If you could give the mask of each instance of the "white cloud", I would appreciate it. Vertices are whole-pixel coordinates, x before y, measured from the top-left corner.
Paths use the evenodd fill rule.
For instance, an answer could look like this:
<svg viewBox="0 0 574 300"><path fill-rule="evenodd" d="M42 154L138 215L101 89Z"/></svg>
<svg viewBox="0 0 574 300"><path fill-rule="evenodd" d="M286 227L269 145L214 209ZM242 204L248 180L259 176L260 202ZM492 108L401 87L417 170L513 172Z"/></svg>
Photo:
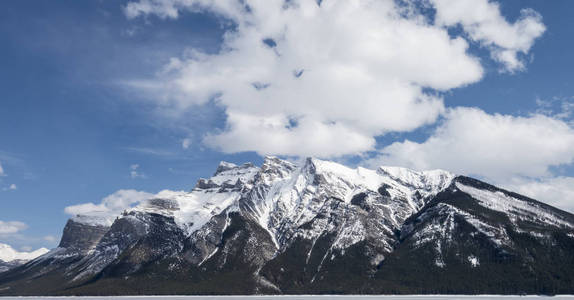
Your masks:
<svg viewBox="0 0 574 300"><path fill-rule="evenodd" d="M58 240L58 238L52 235L46 235L48 236L44 236L43 239L48 242L57 242Z"/></svg>
<svg viewBox="0 0 574 300"><path fill-rule="evenodd" d="M135 206L141 202L154 196L152 194L134 190L119 190L114 193L103 198L99 204L89 203L85 203L66 207L65 212L70 215L74 216L79 215L89 216L114 217L118 215L124 210Z"/></svg>
<svg viewBox="0 0 574 300"><path fill-rule="evenodd" d="M80 215L101 214L106 214L111 210L104 205L105 204L84 203L82 204L74 205L65 207L65 211L67 214L74 215Z"/></svg>
<svg viewBox="0 0 574 300"><path fill-rule="evenodd" d="M177 157L177 153L162 149L158 149L141 147L123 147L122 149L130 152L154 156L165 158L175 158Z"/></svg>
<svg viewBox="0 0 574 300"><path fill-rule="evenodd" d="M508 182L503 184L505 188L538 200L543 201L549 204L567 211L574 213L574 177L557 176L539 179L513 178Z"/></svg>
<svg viewBox="0 0 574 300"><path fill-rule="evenodd" d="M143 173L137 170L140 168L139 164L133 164L131 165L130 166L130 176L132 179L141 178L146 178L147 176Z"/></svg>
<svg viewBox="0 0 574 300"><path fill-rule="evenodd" d="M563 120L570 122L570 124L574 123L572 119L574 115L574 97L553 97L549 99L545 99L537 98L536 100L537 108L536 112L551 117Z"/></svg>
<svg viewBox="0 0 574 300"><path fill-rule="evenodd" d="M144 0L126 5L126 15L131 18L154 13L163 18L177 18L181 10L212 12L234 22L236 26L225 34L221 52L209 55L192 49L183 57L171 59L155 80L131 81L140 88L154 91L162 103L186 108L204 104L213 99L227 114L226 128L205 136L204 144L225 152L255 151L262 154L332 157L374 150L376 137L391 132L411 131L423 125L433 123L444 110L442 98L432 91L445 91L479 81L484 73L480 60L469 53L467 38L492 51L494 57L502 62L508 70L518 70L525 65L520 55L525 55L544 30L539 16L530 10L523 11L520 19L513 23L506 21L496 4L485 0L476 2L476 9L467 2L450 6L441 0L431 1L438 11L437 20L430 20L415 10L407 11L397 7L393 1L323 1L320 6L314 1L207 1L183 0L165 1ZM448 28L461 24L466 33L456 37L449 36Z"/></svg>
<svg viewBox="0 0 574 300"><path fill-rule="evenodd" d="M405 166L417 169L426 169L443 168L458 174L478 177L486 181L574 213L574 177L555 176L550 168L557 166L571 165L574 160L574 128L563 120L549 116L538 114L523 117L495 114L488 114L478 108L456 108L448 110L441 124L425 142L418 143L407 140L394 143L380 150L378 155L364 162L367 166L394 165Z"/></svg>
<svg viewBox="0 0 574 300"><path fill-rule="evenodd" d="M533 44L546 30L540 15L531 9L523 9L518 19L512 22L503 17L497 2L485 0L427 0L437 10L433 20L417 11L416 4L398 8L393 1L324 1L319 5L314 1L269 1L141 0L127 4L125 12L128 19L153 14L162 18L177 19L181 11L212 12L237 25L225 33L220 53L206 54L193 49L180 58L172 58L154 80L130 80L132 87L150 92L163 104L185 109L213 101L226 111L227 117L225 129L204 136L203 144L224 152L256 151L261 154L334 157L374 150L377 137L392 132L407 132L435 122L442 115L444 119L431 137L423 143L407 141L395 143L380 150L380 155L367 163L403 165L419 169L444 168L462 174L478 175L507 186L539 176L539 186L560 183L548 170L553 166L568 164L573 161L574 131L565 121L571 114L571 106L562 106L562 113L539 113L524 118L497 114L491 115L478 109L464 108L445 109L440 93L480 81L484 72L479 59L468 52L469 43L486 48L506 72L524 71ZM448 30L460 26L460 36L450 37ZM182 148L190 147L183 139Z"/></svg>
<svg viewBox="0 0 574 300"><path fill-rule="evenodd" d="M25 223L17 221L1 221L0 219L0 235L5 235L14 234L24 230L28 228L28 227Z"/></svg>
<svg viewBox="0 0 574 300"><path fill-rule="evenodd" d="M192 142L193 141L189 138L184 138L182 141L182 147L183 149L187 149L191 146Z"/></svg>
<svg viewBox="0 0 574 300"><path fill-rule="evenodd" d="M179 10L175 3L168 1L141 1L136 3L130 3L126 6L125 11L127 17L131 19L136 17L142 14L148 14L152 13L156 14L162 18L177 18L179 14Z"/></svg>
<svg viewBox="0 0 574 300"><path fill-rule="evenodd" d="M0 164L0 177L5 176L7 176L3 168L1 162Z"/></svg>
<svg viewBox="0 0 574 300"><path fill-rule="evenodd" d="M169 18L174 19L179 16L179 10L184 9L195 11L204 10L206 7L209 10L222 15L228 18L235 19L239 18L241 14L245 12L245 8L241 3L241 1L223 1L201 0L143 0L141 1L128 3L124 10L127 17L131 19L142 15L155 14L162 18Z"/></svg>
<svg viewBox="0 0 574 300"><path fill-rule="evenodd" d="M541 17L538 13L530 9L521 10L519 19L515 23L510 23L501 15L498 3L487 0L430 0L436 9L436 23L446 26L452 26L460 24L473 40L481 43L490 48L492 57L504 64L506 70L511 72L523 70L525 66L524 60L520 58L518 54L527 54L534 43L546 30Z"/></svg>
<svg viewBox="0 0 574 300"><path fill-rule="evenodd" d="M2 191L12 191L17 190L17 188L16 184L11 184L2 188Z"/></svg>
<svg viewBox="0 0 574 300"><path fill-rule="evenodd" d="M320 6L314 1L262 1L143 0L127 4L125 11L129 18L151 14L164 18L177 18L181 10L212 12L234 22L237 26L226 33L221 52L211 55L192 50L182 58L173 58L153 81L131 81L133 86L157 92L164 101L184 107L204 104L212 98L227 112L227 125L225 130L206 135L204 144L224 152L256 151L261 154L333 157L373 150L376 137L391 132L410 131L426 124L433 123L444 110L442 98L424 88L442 91L463 86L480 80L483 70L479 60L467 52L468 44L463 37L468 37L491 50L493 57L504 64L508 71L523 69L524 63L517 54L527 54L534 42L545 30L539 15L531 10L523 10L518 21L509 24L501 14L497 4L486 0L472 1L431 0L437 11L436 20L428 21L418 10L395 6L394 1L323 1ZM461 24L467 35L451 38L447 28Z"/></svg>
<svg viewBox="0 0 574 300"><path fill-rule="evenodd" d="M491 115L477 108L456 108L448 111L443 122L425 142L419 143L410 141L396 142L380 150L381 155L369 161L368 164L385 164L409 166L418 169L443 168L461 174L479 175L498 182L503 182L513 176L538 177L551 175L549 167L572 163L574 159L574 129L563 121L542 115L534 115L526 117L518 117L497 114Z"/></svg>
<svg viewBox="0 0 574 300"><path fill-rule="evenodd" d="M28 246L24 246L20 247L20 250L26 252L30 252L34 249L32 247Z"/></svg>

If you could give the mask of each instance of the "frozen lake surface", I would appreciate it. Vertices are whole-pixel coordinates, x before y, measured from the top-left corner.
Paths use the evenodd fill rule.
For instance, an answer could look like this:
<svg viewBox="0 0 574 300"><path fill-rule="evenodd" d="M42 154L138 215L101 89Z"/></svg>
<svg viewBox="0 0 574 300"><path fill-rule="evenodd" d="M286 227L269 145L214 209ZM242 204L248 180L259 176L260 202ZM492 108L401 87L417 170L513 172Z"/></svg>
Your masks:
<svg viewBox="0 0 574 300"><path fill-rule="evenodd" d="M124 300L155 299L184 300L198 300L202 299L211 300L263 300L268 299L291 300L307 300L311 299L316 300L328 299L343 300L375 300L379 299L384 300L446 300L459 299L463 300L467 299L488 300L494 299L513 300L539 299L566 300L574 300L574 295L562 296L510 296L488 295L473 296L455 295L427 295L395 296L351 296L320 295L316 296L141 296L101 297L11 297L0 297L1 300L43 299L52 300L68 300L72 299L93 300L126 299Z"/></svg>

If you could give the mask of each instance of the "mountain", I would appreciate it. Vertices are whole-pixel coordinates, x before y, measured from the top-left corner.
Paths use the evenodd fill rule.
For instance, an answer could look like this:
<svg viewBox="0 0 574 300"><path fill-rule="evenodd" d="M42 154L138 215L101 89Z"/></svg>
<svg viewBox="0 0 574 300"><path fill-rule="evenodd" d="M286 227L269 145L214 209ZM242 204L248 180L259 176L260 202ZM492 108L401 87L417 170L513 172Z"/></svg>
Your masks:
<svg viewBox="0 0 574 300"><path fill-rule="evenodd" d="M31 252L21 252L17 251L10 246L6 244L0 243L0 273L8 270L12 268L23 264L29 261L49 252L49 250L45 248L41 248Z"/></svg>
<svg viewBox="0 0 574 300"><path fill-rule="evenodd" d="M262 165L221 163L212 178L199 180L190 192L165 191L112 219L103 219L96 216L77 216L67 222L58 248L26 264L0 274L0 295L231 294L317 294L440 293L539 294L574 293L574 215L534 200L465 176L459 176L440 170L420 172L398 167L381 167L376 170L360 168L352 169L333 162L309 158L299 165L273 157L267 157Z"/></svg>

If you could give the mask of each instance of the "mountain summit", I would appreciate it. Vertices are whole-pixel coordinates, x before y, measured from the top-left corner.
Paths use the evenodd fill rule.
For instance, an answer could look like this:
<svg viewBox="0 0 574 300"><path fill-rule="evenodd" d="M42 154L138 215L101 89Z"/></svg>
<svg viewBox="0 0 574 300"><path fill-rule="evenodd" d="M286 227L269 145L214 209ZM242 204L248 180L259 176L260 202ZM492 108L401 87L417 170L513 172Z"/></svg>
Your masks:
<svg viewBox="0 0 574 300"><path fill-rule="evenodd" d="M262 165L221 163L212 178L199 180L190 192L165 191L112 219L101 220L90 216L78 216L68 220L59 247L24 265L0 274L0 295L224 294L405 293L574 293L574 215L534 200L470 178L439 170L420 172L398 167L381 167L375 170L360 168L352 169L336 163L310 158L299 165L273 157L266 157Z"/></svg>

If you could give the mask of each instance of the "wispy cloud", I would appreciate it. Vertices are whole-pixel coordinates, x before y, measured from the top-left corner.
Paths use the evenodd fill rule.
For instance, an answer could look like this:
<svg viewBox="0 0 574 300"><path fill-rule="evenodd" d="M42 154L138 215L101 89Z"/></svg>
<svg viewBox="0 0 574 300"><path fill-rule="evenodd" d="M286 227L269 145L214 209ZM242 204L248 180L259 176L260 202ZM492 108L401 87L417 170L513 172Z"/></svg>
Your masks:
<svg viewBox="0 0 574 300"><path fill-rule="evenodd" d="M187 149L191 146L192 142L191 138L184 138L182 141L182 147L183 149Z"/></svg>
<svg viewBox="0 0 574 300"><path fill-rule="evenodd" d="M28 225L22 222L18 221L1 221L0 219L0 235L6 235L15 234L24 230L28 228Z"/></svg>
<svg viewBox="0 0 574 300"><path fill-rule="evenodd" d="M34 172L27 163L23 155L0 150L0 165L1 163L0 169L4 169L1 173L7 174L6 169L10 170L9 175L11 176L15 174L21 178L30 180L38 178Z"/></svg>
<svg viewBox="0 0 574 300"><path fill-rule="evenodd" d="M10 234L0 235L0 243L4 243L21 248L24 247L30 247L34 249L42 247L49 248L47 249L56 247L60 237L52 235L42 236L30 236L25 234L19 233L14 234Z"/></svg>
<svg viewBox="0 0 574 300"><path fill-rule="evenodd" d="M6 191L12 191L17 190L17 185L13 183L14 184L11 184L7 187L5 187L1 190Z"/></svg>
<svg viewBox="0 0 574 300"><path fill-rule="evenodd" d="M52 242L56 242L58 241L58 237L51 235L46 235L48 236L44 236L43 238L45 241Z"/></svg>
<svg viewBox="0 0 574 300"><path fill-rule="evenodd" d="M114 193L107 196L101 200L101 202L96 204L91 202L68 206L64 208L65 213L74 216L80 215L98 218L104 223L108 225L111 225L114 219L123 211L137 205L143 201L151 198L154 195L146 192L131 190L119 190Z"/></svg>
<svg viewBox="0 0 574 300"><path fill-rule="evenodd" d="M20 247L26 247L30 246L39 247L45 247L50 248L55 247L57 242L59 238L53 235L39 236L30 236L24 232L31 226L23 222L19 221L4 221L0 220L0 243L6 243L12 245Z"/></svg>
<svg viewBox="0 0 574 300"><path fill-rule="evenodd" d="M149 155L157 156L161 157L170 158L178 157L180 155L179 154L169 150L153 148L141 147L123 147L122 149L126 151L132 152Z"/></svg>
<svg viewBox="0 0 574 300"><path fill-rule="evenodd" d="M1 161L12 164L22 164L24 161L21 156L16 154L0 150L0 161Z"/></svg>
<svg viewBox="0 0 574 300"><path fill-rule="evenodd" d="M574 126L574 96L569 97L553 97L549 99L545 99L539 98L536 99L537 108L536 113L563 120L569 122L571 126Z"/></svg>
<svg viewBox="0 0 574 300"><path fill-rule="evenodd" d="M141 178L147 178L147 176L145 174L137 170L141 167L140 166L139 164L132 164L130 167L130 176L132 179Z"/></svg>

